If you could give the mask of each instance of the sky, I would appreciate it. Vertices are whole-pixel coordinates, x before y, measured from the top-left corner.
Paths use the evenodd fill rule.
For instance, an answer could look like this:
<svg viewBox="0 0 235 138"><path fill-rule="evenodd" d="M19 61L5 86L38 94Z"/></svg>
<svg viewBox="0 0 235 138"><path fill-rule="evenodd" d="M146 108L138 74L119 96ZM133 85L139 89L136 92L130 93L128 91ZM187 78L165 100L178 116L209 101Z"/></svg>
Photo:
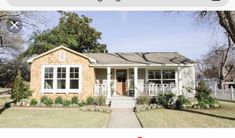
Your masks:
<svg viewBox="0 0 235 138"><path fill-rule="evenodd" d="M194 59L198 59L208 51L214 42L216 40L220 41L224 40L223 33L223 29L217 29L216 34L214 30L206 25L198 25L193 15L194 12L160 12L156 11L146 12L137 12L117 11L113 12L109 11L91 11L81 12L75 12L80 15L85 15L94 20L90 26L95 27L97 31L102 32L102 40L99 42L106 44L109 52L178 52L184 55L189 58ZM44 16L48 20L46 25L40 25L39 29L44 30L58 25L60 14L51 11L49 12L41 12L40 14ZM26 38L33 32L28 28L25 34Z"/></svg>

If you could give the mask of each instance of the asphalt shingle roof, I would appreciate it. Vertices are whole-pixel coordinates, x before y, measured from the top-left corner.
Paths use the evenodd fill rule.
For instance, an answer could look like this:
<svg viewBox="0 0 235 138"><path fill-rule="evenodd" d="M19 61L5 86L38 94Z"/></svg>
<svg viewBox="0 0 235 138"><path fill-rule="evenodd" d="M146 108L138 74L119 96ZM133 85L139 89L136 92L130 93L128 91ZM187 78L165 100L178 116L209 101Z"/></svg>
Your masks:
<svg viewBox="0 0 235 138"><path fill-rule="evenodd" d="M144 53L81 53L91 58L96 60L96 63L94 64L191 64L195 63L195 62L191 60L176 52L148 52Z"/></svg>

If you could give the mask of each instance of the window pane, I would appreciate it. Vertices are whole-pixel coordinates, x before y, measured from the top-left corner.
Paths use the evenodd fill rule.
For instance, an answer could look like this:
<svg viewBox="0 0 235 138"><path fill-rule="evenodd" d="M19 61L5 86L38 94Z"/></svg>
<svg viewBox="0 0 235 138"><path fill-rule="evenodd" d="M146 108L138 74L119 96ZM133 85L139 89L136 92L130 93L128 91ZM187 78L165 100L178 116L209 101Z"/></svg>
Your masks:
<svg viewBox="0 0 235 138"><path fill-rule="evenodd" d="M151 71L150 70L148 78L150 79L154 79L154 73Z"/></svg>
<svg viewBox="0 0 235 138"><path fill-rule="evenodd" d="M77 67L71 67L70 70L70 78L79 78L79 68Z"/></svg>
<svg viewBox="0 0 235 138"><path fill-rule="evenodd" d="M161 71L155 71L155 79L161 79Z"/></svg>
<svg viewBox="0 0 235 138"><path fill-rule="evenodd" d="M72 66L70 69L70 72L74 72L74 68Z"/></svg>
<svg viewBox="0 0 235 138"><path fill-rule="evenodd" d="M44 77L47 78L53 78L53 68L51 67L46 67L45 70Z"/></svg>
<svg viewBox="0 0 235 138"><path fill-rule="evenodd" d="M57 78L66 78L66 68L64 67L61 67L57 68Z"/></svg>
<svg viewBox="0 0 235 138"><path fill-rule="evenodd" d="M79 72L79 68L77 66L75 69L75 72Z"/></svg>
<svg viewBox="0 0 235 138"><path fill-rule="evenodd" d="M53 89L53 80L45 80L44 83L44 89Z"/></svg>
<svg viewBox="0 0 235 138"><path fill-rule="evenodd" d="M79 89L79 80L70 80L70 89Z"/></svg>
<svg viewBox="0 0 235 138"><path fill-rule="evenodd" d="M163 70L163 79L175 79L175 71L173 70Z"/></svg>
<svg viewBox="0 0 235 138"><path fill-rule="evenodd" d="M65 89L66 87L66 81L64 80L57 80L57 89Z"/></svg>

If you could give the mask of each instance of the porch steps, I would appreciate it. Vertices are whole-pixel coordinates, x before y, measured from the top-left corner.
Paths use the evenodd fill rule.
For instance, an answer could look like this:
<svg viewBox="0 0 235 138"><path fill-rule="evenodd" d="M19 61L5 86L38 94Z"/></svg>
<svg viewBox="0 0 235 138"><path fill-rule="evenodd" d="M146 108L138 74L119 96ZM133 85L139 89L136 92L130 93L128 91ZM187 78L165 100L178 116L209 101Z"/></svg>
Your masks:
<svg viewBox="0 0 235 138"><path fill-rule="evenodd" d="M136 101L133 97L129 97L119 96L117 97L112 97L111 100L111 108L134 108L136 103Z"/></svg>

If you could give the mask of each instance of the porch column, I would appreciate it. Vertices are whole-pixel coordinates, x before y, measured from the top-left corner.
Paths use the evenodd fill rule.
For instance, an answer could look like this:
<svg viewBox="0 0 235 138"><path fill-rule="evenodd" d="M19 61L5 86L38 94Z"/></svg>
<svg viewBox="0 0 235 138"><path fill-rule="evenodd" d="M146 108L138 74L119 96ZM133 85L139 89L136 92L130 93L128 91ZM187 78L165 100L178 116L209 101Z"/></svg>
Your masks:
<svg viewBox="0 0 235 138"><path fill-rule="evenodd" d="M181 67L178 67L178 87L177 85L178 89L178 94L181 95L182 95L182 80L181 71L182 71Z"/></svg>
<svg viewBox="0 0 235 138"><path fill-rule="evenodd" d="M107 67L107 99L110 99L111 97L111 67Z"/></svg>
<svg viewBox="0 0 235 138"><path fill-rule="evenodd" d="M134 67L134 97L137 98L138 94L138 89L137 91L138 85L138 68L136 67Z"/></svg>
<svg viewBox="0 0 235 138"><path fill-rule="evenodd" d="M196 80L195 69L195 65L192 66L193 78L193 92L195 95L196 91L196 89L195 91L196 87Z"/></svg>
<svg viewBox="0 0 235 138"><path fill-rule="evenodd" d="M179 76L178 78L179 74L178 67L177 68L175 71L175 80L176 92L176 96L180 95L179 94L179 86L178 88L179 84L178 81L179 83L178 79L179 81Z"/></svg>

